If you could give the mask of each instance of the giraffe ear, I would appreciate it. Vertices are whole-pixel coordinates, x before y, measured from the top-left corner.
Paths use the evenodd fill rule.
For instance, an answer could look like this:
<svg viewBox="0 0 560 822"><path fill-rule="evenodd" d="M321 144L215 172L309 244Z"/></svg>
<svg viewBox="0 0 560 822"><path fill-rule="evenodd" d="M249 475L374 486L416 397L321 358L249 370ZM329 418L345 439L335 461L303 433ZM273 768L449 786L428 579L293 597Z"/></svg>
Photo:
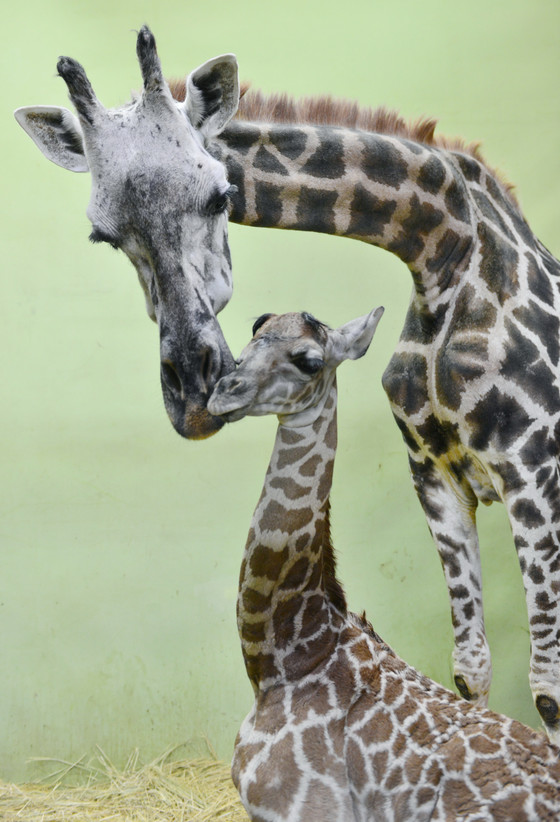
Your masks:
<svg viewBox="0 0 560 822"><path fill-rule="evenodd" d="M186 96L184 107L188 117L194 127L199 129L205 139L209 139L219 134L237 111L239 100L238 64L234 54L225 54L208 61L193 71L188 77L186 83Z"/></svg>
<svg viewBox="0 0 560 822"><path fill-rule="evenodd" d="M385 309L380 306L364 316L351 321L342 326L334 331L331 337L331 347L328 353L329 361L337 365L347 359L357 359L363 356L368 349L379 321Z"/></svg>
<svg viewBox="0 0 560 822"><path fill-rule="evenodd" d="M71 171L78 172L90 171L84 151L83 136L81 127L76 116L66 108L47 106L19 107L14 113L16 120L28 134L46 157L56 164Z"/></svg>

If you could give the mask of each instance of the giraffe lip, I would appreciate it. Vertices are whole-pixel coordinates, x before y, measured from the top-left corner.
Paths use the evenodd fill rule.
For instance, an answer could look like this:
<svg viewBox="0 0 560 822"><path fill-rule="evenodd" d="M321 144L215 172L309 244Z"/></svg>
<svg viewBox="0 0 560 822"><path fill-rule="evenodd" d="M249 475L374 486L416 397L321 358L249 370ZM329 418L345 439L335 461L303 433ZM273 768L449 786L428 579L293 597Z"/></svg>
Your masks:
<svg viewBox="0 0 560 822"><path fill-rule="evenodd" d="M241 409L235 409L231 411L227 411L222 413L218 415L220 419L224 420L227 423L234 422L240 420L246 416L245 409L239 408Z"/></svg>
<svg viewBox="0 0 560 822"><path fill-rule="evenodd" d="M211 415L225 422L233 422L241 419L246 415L247 409L247 405L241 405L228 402L228 398L221 396L216 396L216 391L209 400L207 408Z"/></svg>

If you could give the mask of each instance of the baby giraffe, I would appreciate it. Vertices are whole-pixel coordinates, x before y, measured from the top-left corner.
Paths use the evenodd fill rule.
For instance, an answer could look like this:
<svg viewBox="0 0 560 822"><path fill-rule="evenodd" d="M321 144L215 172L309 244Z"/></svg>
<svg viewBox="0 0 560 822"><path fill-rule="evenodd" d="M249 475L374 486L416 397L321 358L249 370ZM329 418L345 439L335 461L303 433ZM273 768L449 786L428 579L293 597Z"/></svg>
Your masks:
<svg viewBox="0 0 560 822"><path fill-rule="evenodd" d="M358 820L417 822L442 820L536 822L560 820L560 750L525 725L464 701L407 665L379 638L365 618L348 612L343 590L337 579L329 526L329 500L337 440L335 368L344 360L360 358L367 350L383 310L378 309L333 331L308 314L264 315L254 324L252 340L242 353L237 371L220 380L208 405L210 412L232 422L248 415L278 414L279 424L273 453L250 529L241 568L237 612L244 662L255 693L254 706L242 725L236 741L231 774L251 820L265 822L346 822Z"/></svg>

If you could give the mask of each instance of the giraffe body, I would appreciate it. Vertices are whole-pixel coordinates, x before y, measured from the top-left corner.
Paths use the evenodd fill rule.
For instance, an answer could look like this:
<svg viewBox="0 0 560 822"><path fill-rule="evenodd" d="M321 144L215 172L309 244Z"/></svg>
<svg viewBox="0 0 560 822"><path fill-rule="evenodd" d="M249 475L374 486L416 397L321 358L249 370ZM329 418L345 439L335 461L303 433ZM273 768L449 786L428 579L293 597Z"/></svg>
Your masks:
<svg viewBox="0 0 560 822"><path fill-rule="evenodd" d="M329 501L336 448L336 383L334 373L343 349L353 358L364 353L380 313L342 327L347 332L331 331L307 315L266 316L257 322L254 339L242 354L238 372L220 380L210 401L211 411L231 421L248 414L279 413L279 427L263 490L253 517L241 568L238 602L238 625L247 672L255 693L254 706L240 728L235 747L231 773L249 815L256 822L316 822L440 820L556 820L560 811L560 761L557 748L542 736L515 721L464 701L407 665L379 637L365 619L348 611L342 588L336 578L329 528Z"/></svg>
<svg viewBox="0 0 560 822"><path fill-rule="evenodd" d="M237 739L231 774L252 820L324 820L328 822L368 821L385 822L472 820L556 821L560 812L560 766L557 748L523 724L466 702L415 671L387 648L362 620L350 614L340 621L337 645L328 663L295 683L273 685L256 696L254 708L243 723Z"/></svg>
<svg viewBox="0 0 560 822"><path fill-rule="evenodd" d="M79 122L67 109L38 107L19 109L15 115L49 159L74 171L92 170L93 184L90 211L95 239L105 239L125 251L135 265L146 294L148 310L160 327L161 383L168 413L177 431L187 437L205 437L219 429L220 421L206 412L206 403L218 378L234 369L233 360L215 318L232 293L225 215L230 201L230 220L248 225L322 232L362 240L395 253L410 269L415 288L401 338L382 381L408 449L412 477L443 565L453 615L455 680L463 696L486 704L491 677L491 659L484 628L479 550L475 514L478 502L504 501L510 519L526 592L531 640L530 682L535 702L550 737L560 742L560 497L558 472L560 396L559 373L560 308L558 290L560 266L533 234L511 194L473 149L434 137L434 120L410 126L389 111L364 112L355 105L309 100L300 105L284 98L264 99L257 94L244 96L234 120L238 99L236 63L231 55L209 61L172 89L175 103L163 78L151 33L144 27L138 35L138 52L144 80L144 94L131 105L112 112L102 110L80 65L65 58L58 65L79 115Z"/></svg>
<svg viewBox="0 0 560 822"><path fill-rule="evenodd" d="M560 488L558 462L560 450L560 264L533 235L510 192L476 154L459 145L437 144L421 124L401 135L366 132L359 128L300 122L306 107L278 114L278 101L267 110L265 101L254 107L249 99L241 116L258 116L259 122L232 121L220 137L216 154L224 163L240 194L233 199L232 219L249 224L320 231L358 239L384 248L399 256L411 271L414 286L401 338L383 376L383 384L407 448L413 481L441 559L449 593L454 634L454 673L457 687L464 697L486 706L491 679L491 656L485 633L476 510L479 502L504 501L512 529L526 594L531 640L530 682L535 702L551 740L560 743ZM284 115L295 123L277 123Z"/></svg>

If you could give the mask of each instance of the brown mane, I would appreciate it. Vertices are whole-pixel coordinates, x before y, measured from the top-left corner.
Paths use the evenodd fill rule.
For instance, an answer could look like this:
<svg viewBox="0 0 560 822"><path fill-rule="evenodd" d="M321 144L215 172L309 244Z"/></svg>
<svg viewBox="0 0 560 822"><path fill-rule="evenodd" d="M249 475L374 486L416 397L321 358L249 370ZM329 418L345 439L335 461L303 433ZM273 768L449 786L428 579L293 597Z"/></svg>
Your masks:
<svg viewBox="0 0 560 822"><path fill-rule="evenodd" d="M360 106L354 101L334 99L330 96L308 97L296 99L286 94L276 94L264 95L261 91L249 89L249 83L241 85L240 104L234 119L252 122L339 126L409 139L423 144L468 154L486 167L501 184L512 201L517 204L512 191L514 186L503 179L502 175L486 163L480 151L480 142L468 143L461 138L450 138L435 133L438 119L423 117L410 121L405 120L398 111L381 106L375 109ZM169 85L173 97L181 102L185 99L185 79L170 81Z"/></svg>

